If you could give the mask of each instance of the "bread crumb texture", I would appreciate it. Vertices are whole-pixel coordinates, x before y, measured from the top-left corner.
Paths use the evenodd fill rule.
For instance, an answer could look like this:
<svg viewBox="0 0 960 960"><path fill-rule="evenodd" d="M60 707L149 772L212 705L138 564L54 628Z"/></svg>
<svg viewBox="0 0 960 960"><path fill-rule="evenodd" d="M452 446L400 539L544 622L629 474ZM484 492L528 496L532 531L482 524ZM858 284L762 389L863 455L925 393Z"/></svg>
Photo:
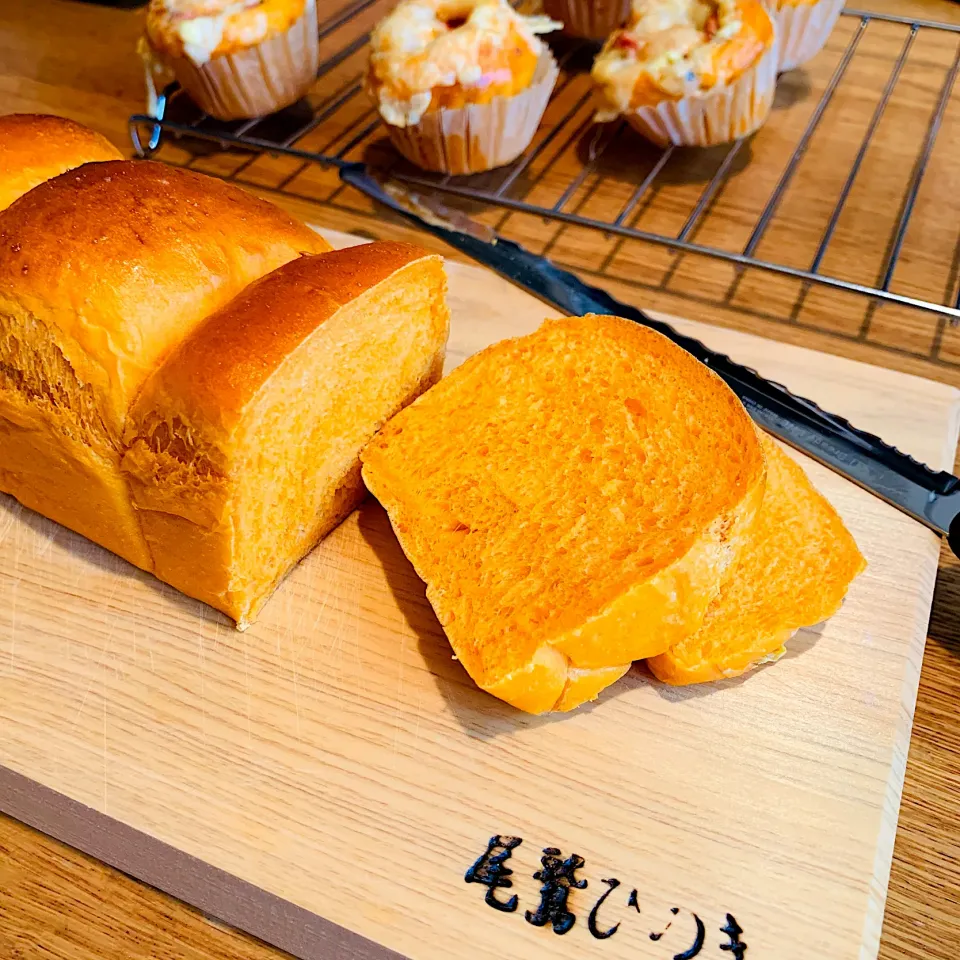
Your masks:
<svg viewBox="0 0 960 960"><path fill-rule="evenodd" d="M592 316L545 322L533 335L499 343L476 355L386 425L362 456L364 482L385 506L401 544L427 586L427 594L461 662L480 687L530 713L572 709L624 674L632 661L661 654L696 631L738 557L764 494L765 462L758 434L738 399L711 371L659 334L619 318Z"/></svg>

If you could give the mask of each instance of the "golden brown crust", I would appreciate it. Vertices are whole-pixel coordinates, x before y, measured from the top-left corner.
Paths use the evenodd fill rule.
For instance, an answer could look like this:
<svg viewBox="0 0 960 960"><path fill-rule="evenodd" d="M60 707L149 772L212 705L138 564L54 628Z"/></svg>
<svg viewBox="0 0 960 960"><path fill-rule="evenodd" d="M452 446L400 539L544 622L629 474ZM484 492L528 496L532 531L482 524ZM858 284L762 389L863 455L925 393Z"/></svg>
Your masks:
<svg viewBox="0 0 960 960"><path fill-rule="evenodd" d="M186 56L199 63L256 46L266 38L286 31L304 12L306 0L187 0L151 0L147 13L146 36L151 47L161 59Z"/></svg>
<svg viewBox="0 0 960 960"><path fill-rule="evenodd" d="M0 117L0 212L37 185L60 174L86 163L122 159L120 152L103 136L69 119L49 115L29 114L11 114Z"/></svg>
<svg viewBox="0 0 960 960"><path fill-rule="evenodd" d="M331 254L325 240L278 209L221 181L154 163L107 160L83 165L29 190L0 217L0 490L236 617L249 620L286 571L362 497L358 452L385 420L437 378L449 327L442 259L406 244L370 245ZM149 394L154 431L126 429L136 407ZM198 423L185 424L178 414L191 405ZM229 436L215 430L226 422Z"/></svg>
<svg viewBox="0 0 960 960"><path fill-rule="evenodd" d="M440 257L408 243L380 242L298 258L260 279L207 319L180 343L145 389L130 415L135 421L138 409L149 409L154 389L176 400L190 423L205 423L229 433L263 385L291 352L341 307L406 265L425 259L440 261Z"/></svg>
<svg viewBox="0 0 960 960"><path fill-rule="evenodd" d="M97 389L106 430L118 440L129 403L156 364L186 333L250 282L302 252L322 252L330 246L313 231L270 204L216 179L146 161L111 161L83 166L38 186L0 216L0 311L23 312L54 328L68 360L82 380Z"/></svg>

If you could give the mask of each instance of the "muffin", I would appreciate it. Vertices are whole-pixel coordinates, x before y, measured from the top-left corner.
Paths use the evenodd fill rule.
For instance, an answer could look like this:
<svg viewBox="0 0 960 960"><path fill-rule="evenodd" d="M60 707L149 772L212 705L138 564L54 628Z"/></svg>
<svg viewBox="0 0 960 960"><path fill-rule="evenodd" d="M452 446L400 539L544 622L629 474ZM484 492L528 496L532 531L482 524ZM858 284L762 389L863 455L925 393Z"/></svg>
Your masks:
<svg viewBox="0 0 960 960"><path fill-rule="evenodd" d="M591 69L597 105L596 119L603 122L621 116L636 130L658 145L711 146L744 137L759 128L769 115L775 91L778 61L775 25L761 0L635 0L629 24L609 37Z"/></svg>
<svg viewBox="0 0 960 960"><path fill-rule="evenodd" d="M575 37L596 40L605 40L613 31L622 26L628 21L631 9L631 0L543 0L543 13L563 23L563 34Z"/></svg>
<svg viewBox="0 0 960 960"><path fill-rule="evenodd" d="M145 37L140 49L147 65L147 78L152 100L154 76L159 67L167 69L203 111L222 120L259 117L276 111L300 99L315 80L320 58L315 0L151 0L148 10Z"/></svg>
<svg viewBox="0 0 960 960"><path fill-rule="evenodd" d="M824 46L837 21L844 6L844 0L771 0L770 6L776 23L780 56L780 71L791 70L813 58Z"/></svg>
<svg viewBox="0 0 960 960"><path fill-rule="evenodd" d="M516 159L531 142L558 76L557 62L539 36L562 26L544 16L522 17L504 0L404 0L376 27L371 36L371 56L364 84L386 125L397 151L422 169L450 174L474 174L506 164Z"/></svg>

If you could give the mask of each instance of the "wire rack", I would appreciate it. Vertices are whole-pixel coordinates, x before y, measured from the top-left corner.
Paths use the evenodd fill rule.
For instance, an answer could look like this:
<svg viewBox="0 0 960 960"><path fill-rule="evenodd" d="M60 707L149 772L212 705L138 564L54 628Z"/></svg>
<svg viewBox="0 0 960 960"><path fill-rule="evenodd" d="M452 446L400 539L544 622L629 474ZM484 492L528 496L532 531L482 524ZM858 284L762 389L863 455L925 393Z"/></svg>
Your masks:
<svg viewBox="0 0 960 960"><path fill-rule="evenodd" d="M334 167L359 158L386 170L391 178L437 192L500 229L523 228L524 218L558 228L541 250L588 273L642 286L665 286L676 279L679 255L697 255L729 266L723 299L731 303L745 273L754 270L787 278L801 289L787 322L803 322L802 305L814 288L830 288L865 298L862 318L854 326L825 322L825 331L869 342L879 329L878 345L956 366L960 359L944 349L945 330L960 320L960 255L956 236L927 230L917 205L940 211L939 221L960 224L960 175L953 194L932 199L923 193L931 164L947 165L960 145L960 117L955 138L950 110L960 62L960 26L846 9L825 51L807 68L782 77L772 117L757 136L710 150L654 149L622 124L594 125L588 73L595 46L552 39L562 75L531 149L511 166L473 177L436 176L414 169L392 151L379 118L362 91L369 31L393 0L352 0L320 26L322 64L314 91L300 104L267 118L225 124L202 114L174 84L162 94L155 113L130 117L131 138L138 155L150 156L171 139L181 144L205 142L239 158L228 173L239 180L263 154L300 162L277 186L283 190L308 166ZM888 311L887 326L905 309L927 321L904 321L921 332L891 341L875 318L881 305ZM857 223L864 190L885 209L886 236L879 236L875 222L859 236ZM638 244L672 251L673 259L654 281L645 276L649 257L630 250ZM802 236L791 235L791 206L816 207L813 233L807 216ZM920 283L912 280L917 262L933 268ZM831 137L844 129L844 149L831 152ZM727 226L720 237L711 222L722 211ZM763 150L763 175L754 175L756 158ZM958 216L943 217L943 207L954 204ZM776 309L763 316L784 318Z"/></svg>

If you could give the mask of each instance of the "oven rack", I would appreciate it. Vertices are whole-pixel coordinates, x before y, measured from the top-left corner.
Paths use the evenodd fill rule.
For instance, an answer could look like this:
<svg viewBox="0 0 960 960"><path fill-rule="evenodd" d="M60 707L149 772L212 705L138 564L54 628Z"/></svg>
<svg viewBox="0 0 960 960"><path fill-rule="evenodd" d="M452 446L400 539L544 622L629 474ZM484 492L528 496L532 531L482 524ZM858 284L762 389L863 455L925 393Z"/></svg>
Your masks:
<svg viewBox="0 0 960 960"><path fill-rule="evenodd" d="M948 288L940 299L896 291L896 277L917 202L954 90L960 63L960 25L850 9L842 13L852 29L768 196L751 222L746 242L736 248L698 241L698 230L749 149L750 137L722 148L677 231L646 228L638 217L649 194L690 159L690 151L674 148L651 154L647 169L640 182L624 184L624 198L617 208L588 214L577 201L590 180L617 175L603 172L603 157L637 148L637 136L622 124L594 125L584 111L589 109L589 87L551 118L550 109L532 147L512 165L490 173L466 177L438 176L414 169L386 146L381 119L364 101L362 73L370 26L390 7L384 0L353 0L319 26L323 59L314 93L294 107L268 118L223 123L199 112L175 83L160 95L155 114L134 114L128 121L135 152L145 158L160 150L167 135L183 143L192 139L211 142L226 151L245 150L334 168L359 159L373 160L390 178L461 201L472 211L502 211L501 225L510 213L531 215L546 222L593 230L608 238L655 243L681 254L699 254L732 265L738 276L748 267L799 280L805 290L817 286L860 295L878 304L898 305L936 316L937 331L930 348L918 354L937 361L944 327L960 322L960 254L955 243L940 254L950 265ZM917 42L929 33L949 39L956 46L945 66L913 167L903 190L874 282L847 278L826 267L846 207L867 162L878 130ZM759 254L816 134L859 49L880 23L888 30L899 30L896 53L883 68L886 76L824 228L806 266ZM554 49L563 70L553 99L581 80L595 46L562 40ZM560 147L582 146L576 170L565 169L562 183L557 183L557 168L542 159ZM538 188L549 174L554 182L550 204L537 198ZM334 135L318 146L309 142L329 127ZM863 340L867 326L856 333Z"/></svg>

